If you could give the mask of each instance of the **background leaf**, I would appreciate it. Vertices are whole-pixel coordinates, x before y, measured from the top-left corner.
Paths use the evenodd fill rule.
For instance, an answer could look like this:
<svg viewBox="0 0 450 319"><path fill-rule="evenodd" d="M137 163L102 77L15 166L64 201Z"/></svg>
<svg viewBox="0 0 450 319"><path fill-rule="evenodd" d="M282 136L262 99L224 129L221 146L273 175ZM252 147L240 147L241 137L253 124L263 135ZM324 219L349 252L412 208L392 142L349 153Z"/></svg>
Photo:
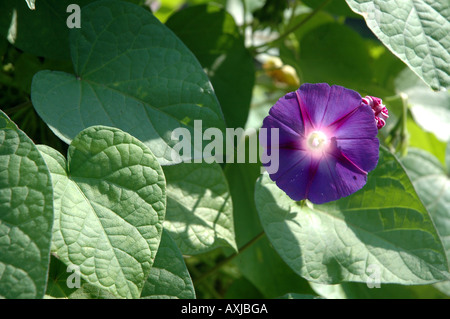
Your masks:
<svg viewBox="0 0 450 319"><path fill-rule="evenodd" d="M431 285L411 286L386 284L382 284L379 288L368 288L367 284L357 283L344 283L336 285L324 285L311 283L311 287L321 296L330 299L447 299L447 296Z"/></svg>
<svg viewBox="0 0 450 319"><path fill-rule="evenodd" d="M195 299L195 290L189 273L180 251L179 250L176 244L171 238L167 231L163 231L159 248L155 258L155 261L142 291L141 297L152 299L180 298L181 299Z"/></svg>
<svg viewBox="0 0 450 319"><path fill-rule="evenodd" d="M381 283L418 284L432 283L449 278L447 260L438 234L425 208L418 197L408 177L394 156L382 148L377 168L369 174L367 183L364 188L348 197L324 205L303 206L293 201L265 174L257 183L255 193L256 205L264 228L271 243L287 264L300 275L313 282L330 284L344 281L367 282L376 268Z"/></svg>
<svg viewBox="0 0 450 319"><path fill-rule="evenodd" d="M100 288L94 285L87 283L85 283L78 289L69 296L69 299L117 299L117 297L107 291Z"/></svg>
<svg viewBox="0 0 450 319"><path fill-rule="evenodd" d="M302 83L306 82L313 83L327 82L340 85L360 91L367 91L367 80L372 78L372 71L370 68L371 59L366 46L361 37L354 31L347 26L336 23L327 23L315 28L303 36L300 43L301 48L298 63L301 71L300 78Z"/></svg>
<svg viewBox="0 0 450 319"><path fill-rule="evenodd" d="M46 291L46 296L57 298L67 298L73 293L78 290L76 288L69 288L67 283L67 279L75 272L68 270L67 266L57 258L51 254L50 263L48 277L48 281ZM80 277L80 279L80 285L82 282Z"/></svg>
<svg viewBox="0 0 450 319"><path fill-rule="evenodd" d="M438 140L434 134L429 132L425 132L420 126L419 127L413 119L409 117L407 120L407 129L409 138L408 142L408 146L415 148L420 148L436 156L443 166L445 163L445 155L446 151L445 148L446 144L442 141Z"/></svg>
<svg viewBox="0 0 450 319"><path fill-rule="evenodd" d="M262 236L254 243L244 251L241 251L233 261L245 278L266 298L275 298L290 292L304 293L308 294L312 292L307 282L293 271L279 256L270 243L266 236ZM255 183L257 179L261 174L261 163L228 163L224 169L230 188L230 192L233 199L233 213L235 222L236 240L238 247L242 247L260 234L263 230L256 210L255 203L251 198L255 190Z"/></svg>
<svg viewBox="0 0 450 319"><path fill-rule="evenodd" d="M30 138L18 128L4 113L0 110L0 298L43 298L46 287L50 256L50 248L53 219L53 192L50 174L43 158Z"/></svg>
<svg viewBox="0 0 450 319"><path fill-rule="evenodd" d="M45 158L53 179L55 218L53 233L52 249L67 266L73 264L80 267L80 273L85 280L115 295L122 297L139 297L145 281L148 275L159 245L166 205L165 182L162 170L153 154L144 144L128 134L117 129L104 127L92 127L82 131L69 146L67 162L61 154L47 146L40 146L39 149Z"/></svg>
<svg viewBox="0 0 450 319"><path fill-rule="evenodd" d="M345 2L341 0L331 0L333 1L329 1L329 3L324 6L322 10L329 12L331 14L338 16L342 16L355 18L359 16L351 10ZM314 9L315 9L320 6L323 2L324 1L312 0L303 0L302 2L306 4L308 6Z"/></svg>
<svg viewBox="0 0 450 319"><path fill-rule="evenodd" d="M205 163L195 164L184 163L176 165L163 167L167 182L167 212L164 227L177 244L183 254L199 254L223 246L228 246L236 250L233 219L233 207L227 184L220 165L215 163L209 164Z"/></svg>
<svg viewBox="0 0 450 319"><path fill-rule="evenodd" d="M26 1L18 0L20 1L0 1L0 34L21 50L39 56L55 59L66 59L70 58L69 43L68 37L69 33L69 29L66 24L67 17L71 14L66 12L68 4L77 4L81 7L94 0L60 0L56 1L46 0L38 0L35 10L30 10L29 5ZM36 1L30 1L31 4Z"/></svg>
<svg viewBox="0 0 450 319"><path fill-rule="evenodd" d="M35 75L32 85L32 102L38 113L59 138L68 143L83 129L98 124L117 127L131 134L146 144L162 164L172 164L178 159L172 159L171 148L178 142L170 137L173 129L181 127L189 129L192 135L194 131L193 119L202 120L203 128L212 127L224 129L223 115L210 83L201 66L193 55L177 37L148 11L136 5L118 1L97 1L82 9L82 28L71 30L71 53L76 75L59 72L41 71Z"/></svg>
<svg viewBox="0 0 450 319"><path fill-rule="evenodd" d="M405 0L401 1L369 0L346 0L349 6L356 12L364 17L368 26L383 43L388 48L403 61L421 78L432 88L436 90L450 87L450 66L448 62L450 58L450 3L446 0Z"/></svg>
<svg viewBox="0 0 450 319"><path fill-rule="evenodd" d="M406 157L402 158L402 162L418 194L431 216L441 237L447 252L447 258L450 258L450 184L449 171L446 171L440 162L432 155L422 150L410 148Z"/></svg>
<svg viewBox="0 0 450 319"><path fill-rule="evenodd" d="M406 94L412 115L415 120L424 130L435 134L438 139L445 142L450 141L450 91L433 92L424 82L408 69L404 69L398 76L395 81L397 94Z"/></svg>
<svg viewBox="0 0 450 319"><path fill-rule="evenodd" d="M191 7L181 10L170 17L166 24L188 47L195 55L207 72L221 105L225 118L228 127L244 127L249 109L255 77L254 61L244 44L244 40L232 16L215 5L210 4Z"/></svg>
<svg viewBox="0 0 450 319"><path fill-rule="evenodd" d="M35 10L35 0L26 0L26 2L28 6L31 10Z"/></svg>

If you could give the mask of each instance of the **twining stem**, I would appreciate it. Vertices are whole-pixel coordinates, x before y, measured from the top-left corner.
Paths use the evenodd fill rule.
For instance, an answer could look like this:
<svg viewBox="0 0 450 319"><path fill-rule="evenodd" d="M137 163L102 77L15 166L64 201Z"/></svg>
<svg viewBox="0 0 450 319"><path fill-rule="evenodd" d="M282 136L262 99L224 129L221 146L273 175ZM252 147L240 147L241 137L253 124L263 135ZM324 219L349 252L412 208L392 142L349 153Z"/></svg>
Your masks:
<svg viewBox="0 0 450 319"><path fill-rule="evenodd" d="M399 118L387 137L386 136L385 142L389 147L391 151L399 153L403 156L407 154L408 140L407 120L408 114L408 96L402 92L400 95L395 97L396 99L400 98L402 105L402 112Z"/></svg>
<svg viewBox="0 0 450 319"><path fill-rule="evenodd" d="M332 1L330 0L325 0L316 8L311 12L302 20L290 28L286 30L275 39L269 42L253 47L252 50L258 49L262 47L266 47L266 46L270 47L274 45L278 42L283 39L296 30L301 27L313 17L320 11L329 3Z"/></svg>
<svg viewBox="0 0 450 319"><path fill-rule="evenodd" d="M225 265L227 264L235 258L240 254L251 246L255 243L265 235L265 231L262 231L239 249L238 252L236 252L226 258L219 263L208 271L204 273L196 279L194 281L194 285L196 285L200 283L210 276L215 273Z"/></svg>
<svg viewBox="0 0 450 319"><path fill-rule="evenodd" d="M408 143L408 134L407 125L408 105L408 96L405 94L400 94L400 96L402 100L402 122L400 136L400 145L399 150L403 157L404 156L405 156L407 151Z"/></svg>

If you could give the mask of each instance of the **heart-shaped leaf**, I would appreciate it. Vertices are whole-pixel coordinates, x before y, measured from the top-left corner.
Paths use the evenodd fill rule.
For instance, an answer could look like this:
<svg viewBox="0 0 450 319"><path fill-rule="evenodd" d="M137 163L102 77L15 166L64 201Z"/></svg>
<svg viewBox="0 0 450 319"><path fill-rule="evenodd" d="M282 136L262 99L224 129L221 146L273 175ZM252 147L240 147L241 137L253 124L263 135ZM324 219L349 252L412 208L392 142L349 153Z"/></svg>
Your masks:
<svg viewBox="0 0 450 319"><path fill-rule="evenodd" d="M447 252L447 257L450 258L450 179L449 174L435 157L423 150L411 148L408 152L407 156L402 159L402 162L418 194L431 216L441 237ZM447 156L450 157L450 150L447 148Z"/></svg>
<svg viewBox="0 0 450 319"><path fill-rule="evenodd" d="M141 7L121 1L97 1L82 8L81 19L82 29L71 29L70 40L71 52L75 75L61 72L41 71L35 75L32 85L32 102L38 113L59 138L68 143L83 129L93 125L105 125L119 128L131 134L146 144L162 164L171 164L181 161L179 157L172 158L172 148L179 140L171 134L174 129L184 127L194 134L194 120L202 120L202 128L214 127L224 130L225 125L219 104L208 79L200 64L195 57L177 37L148 11Z"/></svg>
<svg viewBox="0 0 450 319"><path fill-rule="evenodd" d="M450 49L450 2L446 0L404 0L400 1L390 0L346 0L351 9L364 17L368 26L381 41L387 47L404 62L431 87L436 90L450 87Z"/></svg>
<svg viewBox="0 0 450 319"><path fill-rule="evenodd" d="M182 255L176 244L167 232L168 231L163 231L160 245L152 268L142 291L141 297L151 299L171 298L190 299L195 299L195 292L193 284Z"/></svg>
<svg viewBox="0 0 450 319"><path fill-rule="evenodd" d="M55 221L53 231L52 249L65 264L79 266L81 275L86 281L121 297L139 297L155 257L161 237L166 201L164 174L156 159L148 148L141 142L127 133L115 128L97 126L85 129L76 136L69 147L67 161L58 151L46 146L38 146L51 172L54 190Z"/></svg>
<svg viewBox="0 0 450 319"><path fill-rule="evenodd" d="M444 280L449 278L447 262L444 249L439 236L427 211L420 200L404 170L395 157L382 148L377 168L369 174L367 183L364 188L348 197L327 204L310 206L292 201L265 173L257 183L255 193L256 204L265 232L276 250L289 266L300 275L313 282L330 284L344 281L365 282L376 280L382 283L417 284L431 283Z"/></svg>
<svg viewBox="0 0 450 319"><path fill-rule="evenodd" d="M450 92L448 91L433 92L428 86L409 69L406 69L401 72L395 80L396 90L398 94L406 94L412 115L413 115L414 119L424 130L435 134L438 139L445 142L450 141Z"/></svg>
<svg viewBox="0 0 450 319"><path fill-rule="evenodd" d="M53 218L53 192L50 174L45 162L32 140L13 123L4 113L0 110L0 298L42 298L45 292L49 265Z"/></svg>
<svg viewBox="0 0 450 319"><path fill-rule="evenodd" d="M229 246L236 250L233 219L233 208L228 186L220 165L216 163L209 164L205 163L195 164L184 163L176 165L164 167L164 172L168 183L167 188L167 213L164 227L175 241L183 254L199 254L221 246Z"/></svg>
<svg viewBox="0 0 450 319"><path fill-rule="evenodd" d="M48 0L40 0L36 2L35 0L15 0L13 1L0 1L0 35L22 51L38 56L52 59L65 60L70 58L69 43L68 35L70 30L67 24L67 20L71 14L67 9L69 5L75 4L81 7L94 0L60 0L56 1Z"/></svg>

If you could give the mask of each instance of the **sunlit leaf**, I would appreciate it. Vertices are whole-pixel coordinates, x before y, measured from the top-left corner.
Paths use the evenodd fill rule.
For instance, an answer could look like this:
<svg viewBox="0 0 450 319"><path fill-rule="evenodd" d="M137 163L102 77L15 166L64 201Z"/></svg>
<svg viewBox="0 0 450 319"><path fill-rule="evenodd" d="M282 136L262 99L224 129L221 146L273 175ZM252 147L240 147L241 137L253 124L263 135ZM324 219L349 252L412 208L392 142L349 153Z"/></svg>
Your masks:
<svg viewBox="0 0 450 319"><path fill-rule="evenodd" d="M224 123L219 104L208 79L201 66L194 56L176 36L147 10L138 6L121 1L97 1L83 8L81 18L82 29L72 29L70 45L75 74L47 71L41 71L35 75L32 85L32 102L38 113L59 138L68 143L82 130L93 125L105 125L119 128L135 136L150 148L161 164L172 164L179 161L176 151L173 159L172 148L179 141L177 136L172 139L171 132L177 128L184 127L194 136L194 120L202 120L202 128L214 127L224 130Z"/></svg>
<svg viewBox="0 0 450 319"><path fill-rule="evenodd" d="M449 278L447 261L441 240L427 211L420 200L404 170L395 157L382 148L377 168L369 174L367 183L364 188L348 197L322 205L305 205L292 201L265 173L257 183L255 194L256 205L264 228L271 243L287 264L296 272L305 278L314 282L331 284L345 281L366 282L371 279L374 272L381 283L418 284L432 283Z"/></svg>
<svg viewBox="0 0 450 319"><path fill-rule="evenodd" d="M86 281L119 297L139 297L159 246L165 212L166 199L164 174L156 159L149 149L140 141L119 129L97 126L83 130L77 135L69 147L67 160L58 151L40 144L39 149L43 155L51 173L54 190L55 223L53 229L52 250L67 265L78 266L82 276Z"/></svg>
<svg viewBox="0 0 450 319"><path fill-rule="evenodd" d="M166 231L163 231L160 245L153 265L149 275L142 291L141 298L156 299L166 299L170 298L191 299L195 298L195 293L193 284L182 255L177 246Z"/></svg>
<svg viewBox="0 0 450 319"><path fill-rule="evenodd" d="M4 113L0 110L0 298L42 298L45 292L49 265L53 218L53 194L51 177L45 162L32 140L13 123Z"/></svg>
<svg viewBox="0 0 450 319"><path fill-rule="evenodd" d="M446 0L404 0L400 1L392 0L346 0L349 6L356 12L364 17L368 26L383 43L387 47L404 62L421 78L430 86L436 90L450 87L450 44L450 2Z"/></svg>
<svg viewBox="0 0 450 319"><path fill-rule="evenodd" d="M168 184L167 189L167 212L164 227L184 254L197 254L208 251L221 246L228 246L236 250L233 219L233 206L227 183L220 166L216 163L208 164L183 163L176 165L163 167Z"/></svg>

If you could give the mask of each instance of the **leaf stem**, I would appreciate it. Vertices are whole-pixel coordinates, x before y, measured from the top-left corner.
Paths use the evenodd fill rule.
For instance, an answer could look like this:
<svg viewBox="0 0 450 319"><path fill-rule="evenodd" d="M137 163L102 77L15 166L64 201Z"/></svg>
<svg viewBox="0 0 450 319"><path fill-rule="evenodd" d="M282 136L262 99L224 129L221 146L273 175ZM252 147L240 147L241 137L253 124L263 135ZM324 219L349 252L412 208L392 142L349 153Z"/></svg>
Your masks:
<svg viewBox="0 0 450 319"><path fill-rule="evenodd" d="M408 96L405 94L400 94L400 96L402 100L402 112L400 138L399 150L402 156L405 156L407 152L408 142L407 118L408 112Z"/></svg>
<svg viewBox="0 0 450 319"><path fill-rule="evenodd" d="M207 278L215 273L225 265L227 264L255 243L265 235L265 234L264 230L254 237L248 242L244 245L236 252L226 258L209 270L201 275L192 282L194 282L194 286L197 285L202 282Z"/></svg>

